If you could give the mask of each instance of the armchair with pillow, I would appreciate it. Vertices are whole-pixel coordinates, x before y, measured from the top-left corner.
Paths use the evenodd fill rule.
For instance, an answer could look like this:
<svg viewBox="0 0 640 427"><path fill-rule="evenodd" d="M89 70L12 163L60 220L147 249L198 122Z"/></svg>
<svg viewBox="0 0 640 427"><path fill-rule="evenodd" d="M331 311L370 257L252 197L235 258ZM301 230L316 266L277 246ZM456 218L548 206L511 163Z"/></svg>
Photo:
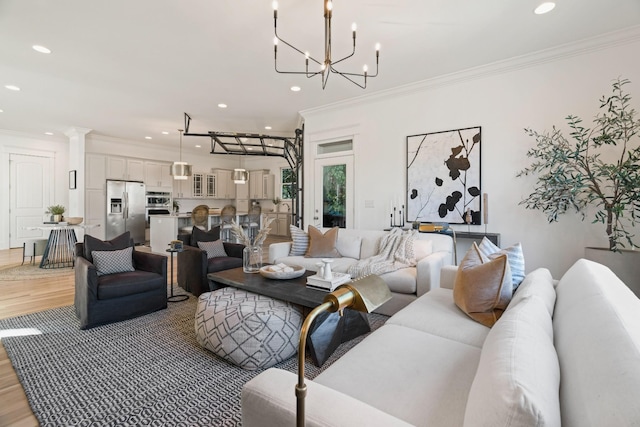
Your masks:
<svg viewBox="0 0 640 427"><path fill-rule="evenodd" d="M220 237L220 226L216 226L205 232L194 226L191 234L178 234L178 239L183 241L183 251L178 253L178 285L195 296L211 290L206 275L210 273L242 266L242 257L244 245L228 242L221 242Z"/></svg>
<svg viewBox="0 0 640 427"><path fill-rule="evenodd" d="M129 231L109 241L103 241L86 234L83 243L76 243L75 280L75 297L74 301L76 314L80 321L80 329L86 329L108 323L126 320L156 311L167 307L167 257L135 250Z"/></svg>

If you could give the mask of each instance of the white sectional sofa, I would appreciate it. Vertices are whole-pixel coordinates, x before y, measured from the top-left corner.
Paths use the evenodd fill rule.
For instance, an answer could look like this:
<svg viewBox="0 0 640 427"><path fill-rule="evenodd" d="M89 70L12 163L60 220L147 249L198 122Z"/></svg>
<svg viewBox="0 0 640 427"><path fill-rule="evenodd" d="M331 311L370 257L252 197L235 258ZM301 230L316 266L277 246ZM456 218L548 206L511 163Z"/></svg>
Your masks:
<svg viewBox="0 0 640 427"><path fill-rule="evenodd" d="M306 419L307 426L513 426L616 427L640 425L640 301L606 266L579 259L555 286L548 269L538 269L527 275L503 315L490 330L463 314L453 302L451 274L443 275L442 288L432 290L402 310L313 380L307 380ZM296 408L294 389L296 375L272 367L244 385L242 397L243 427L294 425Z"/></svg>
<svg viewBox="0 0 640 427"><path fill-rule="evenodd" d="M417 261L416 267L403 268L380 276L390 288L393 298L375 312L390 316L430 290L439 286L441 267L453 264L453 239L447 235L431 233L419 233L414 245ZM339 229L336 246L337 250L343 256L334 259L331 267L334 272L346 273L350 266L358 261L378 254L380 240L388 232L373 230ZM274 264L281 263L289 265L299 265L310 271L318 271L316 264L320 262L321 258L308 258L304 256L289 256L292 242L281 242L269 245L269 262ZM329 229L320 229L324 232Z"/></svg>

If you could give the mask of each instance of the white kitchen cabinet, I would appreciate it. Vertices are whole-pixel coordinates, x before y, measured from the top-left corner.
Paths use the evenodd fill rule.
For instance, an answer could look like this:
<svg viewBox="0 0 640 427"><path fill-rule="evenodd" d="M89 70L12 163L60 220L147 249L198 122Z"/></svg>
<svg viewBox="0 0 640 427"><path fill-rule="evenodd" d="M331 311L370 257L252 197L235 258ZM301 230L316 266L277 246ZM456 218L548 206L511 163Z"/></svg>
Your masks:
<svg viewBox="0 0 640 427"><path fill-rule="evenodd" d="M214 173L210 173L205 175L206 185L206 197L208 197L217 198L218 190L218 182L217 175Z"/></svg>
<svg viewBox="0 0 640 427"><path fill-rule="evenodd" d="M192 198L192 188L193 184L192 181L192 177L188 177L188 179L184 180L173 180L173 198Z"/></svg>
<svg viewBox="0 0 640 427"><path fill-rule="evenodd" d="M271 230L270 234L280 236L289 236L290 232L289 228L290 222L290 213L274 213L266 213L266 218L272 218L274 219L270 226Z"/></svg>
<svg viewBox="0 0 640 427"><path fill-rule="evenodd" d="M107 179L139 181L144 181L144 164L143 160L120 157L109 156L107 159Z"/></svg>
<svg viewBox="0 0 640 427"><path fill-rule="evenodd" d="M274 175L269 174L269 170L255 170L249 172L249 195L251 199L273 199L274 193L274 185L275 179Z"/></svg>
<svg viewBox="0 0 640 427"><path fill-rule="evenodd" d="M202 197L206 194L204 184L205 186L205 174L201 173L193 173L190 179L191 183L191 197Z"/></svg>
<svg viewBox="0 0 640 427"><path fill-rule="evenodd" d="M248 182L244 184L235 184L236 192L236 199L235 203L237 212L249 212L249 184Z"/></svg>
<svg viewBox="0 0 640 427"><path fill-rule="evenodd" d="M105 188L106 182L106 167L107 161L105 155L95 154L86 154L85 163L85 170L86 184L85 182L86 189L96 189L101 190Z"/></svg>
<svg viewBox="0 0 640 427"><path fill-rule="evenodd" d="M85 204L84 225L100 225L97 227L85 230L85 233L103 240L105 237L106 203L106 189L86 189L85 194Z"/></svg>
<svg viewBox="0 0 640 427"><path fill-rule="evenodd" d="M233 181L232 176L232 170L216 169L212 170L216 176L216 191L214 197L218 199L236 199L236 185Z"/></svg>
<svg viewBox="0 0 640 427"><path fill-rule="evenodd" d="M173 187L173 180L170 174L170 164L150 161L144 161L144 181L147 189L152 188L162 188L166 189Z"/></svg>

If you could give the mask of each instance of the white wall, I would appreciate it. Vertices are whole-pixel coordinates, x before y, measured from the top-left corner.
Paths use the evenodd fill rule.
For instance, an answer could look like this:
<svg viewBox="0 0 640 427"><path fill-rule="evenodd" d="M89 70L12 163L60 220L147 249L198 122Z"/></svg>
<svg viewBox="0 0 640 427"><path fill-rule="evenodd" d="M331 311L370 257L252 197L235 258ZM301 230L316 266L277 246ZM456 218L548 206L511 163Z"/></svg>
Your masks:
<svg viewBox="0 0 640 427"><path fill-rule="evenodd" d="M612 80L620 76L631 79L632 85L627 86L634 100L635 109L640 109L640 27L633 30L502 62L456 74L341 103L301 112L305 120L305 202L308 207L313 207L313 154L309 148L312 142L353 136L355 155L355 228L380 229L389 225L388 208L391 197L404 196L406 185L406 136L476 126L482 126L481 190L489 194L490 215L487 231L500 233L503 246L522 241L528 271L543 266L550 269L554 277L560 277L575 260L583 256L585 246L607 246L606 236L601 225L592 225L590 219L582 223L574 213L562 217L559 223L548 224L543 213L526 209L517 204L533 190L534 178L516 178L516 173L530 163L525 154L535 141L525 135L523 128L528 127L541 131L556 125L566 130L564 118L570 114L580 115L588 124L597 112L601 95L610 93ZM311 224L311 208L305 210L304 224ZM364 200L374 200L374 208L365 208ZM470 226L471 231L485 231L483 226ZM467 230L467 226L456 226L460 230ZM379 78L385 79L383 70Z"/></svg>

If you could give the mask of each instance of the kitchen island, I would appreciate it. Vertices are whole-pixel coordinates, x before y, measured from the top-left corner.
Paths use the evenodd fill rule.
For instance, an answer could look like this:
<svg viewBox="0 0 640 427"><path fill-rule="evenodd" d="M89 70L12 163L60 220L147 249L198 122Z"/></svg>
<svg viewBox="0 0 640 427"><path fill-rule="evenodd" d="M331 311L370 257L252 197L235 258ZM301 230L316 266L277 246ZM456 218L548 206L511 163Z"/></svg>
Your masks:
<svg viewBox="0 0 640 427"><path fill-rule="evenodd" d="M150 215L150 244L152 252L163 255L168 256L166 250L169 246L171 241L176 240L180 230L184 229L190 231L192 227L192 223L191 214L184 213L175 215ZM207 226L207 230L214 226L220 224L221 218L219 214L213 214L208 216ZM236 222L240 224L244 221L248 214L240 212L236 214Z"/></svg>

